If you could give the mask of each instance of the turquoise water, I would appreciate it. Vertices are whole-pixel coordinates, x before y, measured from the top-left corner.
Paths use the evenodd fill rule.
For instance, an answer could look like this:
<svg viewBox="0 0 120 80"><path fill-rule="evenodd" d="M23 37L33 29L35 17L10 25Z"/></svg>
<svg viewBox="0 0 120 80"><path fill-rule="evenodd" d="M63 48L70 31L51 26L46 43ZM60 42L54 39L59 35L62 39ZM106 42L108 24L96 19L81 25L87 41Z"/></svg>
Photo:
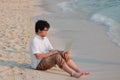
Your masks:
<svg viewBox="0 0 120 80"><path fill-rule="evenodd" d="M91 20L99 23L108 27L107 29L108 29L106 33L108 34L109 38L118 45L120 46L120 16L119 18L120 10L120 0L69 0L68 2L66 1L60 2L62 3L57 4L57 8L58 7L61 9L64 14L69 12L70 13L77 13L78 16L80 12L81 14L81 12L87 14L87 16L84 16Z"/></svg>

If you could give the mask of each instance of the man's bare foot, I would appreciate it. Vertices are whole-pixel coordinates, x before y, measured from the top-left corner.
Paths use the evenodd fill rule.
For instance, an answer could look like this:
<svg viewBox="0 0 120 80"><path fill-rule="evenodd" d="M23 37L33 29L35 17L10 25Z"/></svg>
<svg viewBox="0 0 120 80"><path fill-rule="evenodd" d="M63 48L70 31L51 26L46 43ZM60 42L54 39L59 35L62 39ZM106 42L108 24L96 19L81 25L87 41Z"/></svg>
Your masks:
<svg viewBox="0 0 120 80"><path fill-rule="evenodd" d="M89 73L91 72L83 72L83 75L87 75L86 76L91 74Z"/></svg>
<svg viewBox="0 0 120 80"><path fill-rule="evenodd" d="M85 74L81 73L74 73L70 76L72 77L79 78Z"/></svg>

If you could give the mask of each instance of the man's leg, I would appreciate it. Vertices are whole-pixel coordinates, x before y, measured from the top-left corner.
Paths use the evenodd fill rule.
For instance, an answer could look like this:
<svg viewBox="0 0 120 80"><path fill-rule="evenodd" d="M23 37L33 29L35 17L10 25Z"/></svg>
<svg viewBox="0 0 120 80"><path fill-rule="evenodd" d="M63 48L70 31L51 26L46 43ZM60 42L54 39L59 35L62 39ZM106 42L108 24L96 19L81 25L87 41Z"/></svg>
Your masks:
<svg viewBox="0 0 120 80"><path fill-rule="evenodd" d="M79 73L83 73L85 75L89 75L91 73L87 72L84 72L81 70L80 69L75 63L71 58L70 60L70 52L69 51L65 53L61 53L62 56L65 60L68 66L75 71Z"/></svg>
<svg viewBox="0 0 120 80"><path fill-rule="evenodd" d="M55 53L57 54L54 54L47 58L42 59L38 66L37 66L36 70L46 70L51 68L57 64L59 67L68 73L73 77L78 78L82 76L82 74L81 73L77 73L68 66L66 62L59 53Z"/></svg>
<svg viewBox="0 0 120 80"><path fill-rule="evenodd" d="M60 53L63 58L63 60L64 58L69 67L73 69L74 71L79 72L80 72L80 68L76 65L70 57L70 52L69 51L65 53Z"/></svg>
<svg viewBox="0 0 120 80"><path fill-rule="evenodd" d="M61 69L63 67L63 69L69 73L71 73L72 75L73 70L69 68L69 67L65 61L58 52L57 54L54 54L46 58L43 58L39 64L38 65L36 69L39 70L46 70L51 68L57 64ZM64 65L64 67L62 66Z"/></svg>
<svg viewBox="0 0 120 80"><path fill-rule="evenodd" d="M80 68L74 63L72 59L71 59L69 60L68 60L67 64L68 64L70 68L71 68L77 72L81 72Z"/></svg>
<svg viewBox="0 0 120 80"><path fill-rule="evenodd" d="M83 73L83 75L89 75L90 73L89 72L85 72L81 70L80 69L74 62L74 61L70 59L67 63L69 66L71 68L77 72L79 73Z"/></svg>
<svg viewBox="0 0 120 80"><path fill-rule="evenodd" d="M84 74L81 73L77 73L67 65L66 61L62 58L61 54L58 53L56 56L55 61L56 59L56 64L62 69L68 73L73 77L79 78L80 77Z"/></svg>

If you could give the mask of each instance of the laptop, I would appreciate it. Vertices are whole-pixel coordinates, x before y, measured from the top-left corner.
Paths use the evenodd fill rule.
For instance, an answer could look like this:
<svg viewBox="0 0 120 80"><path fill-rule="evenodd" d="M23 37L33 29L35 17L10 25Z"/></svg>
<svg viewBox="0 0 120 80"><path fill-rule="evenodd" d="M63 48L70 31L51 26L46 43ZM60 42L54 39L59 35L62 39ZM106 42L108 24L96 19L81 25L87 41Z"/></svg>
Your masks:
<svg viewBox="0 0 120 80"><path fill-rule="evenodd" d="M72 42L67 42L64 49L63 53L69 50L71 50L72 44Z"/></svg>

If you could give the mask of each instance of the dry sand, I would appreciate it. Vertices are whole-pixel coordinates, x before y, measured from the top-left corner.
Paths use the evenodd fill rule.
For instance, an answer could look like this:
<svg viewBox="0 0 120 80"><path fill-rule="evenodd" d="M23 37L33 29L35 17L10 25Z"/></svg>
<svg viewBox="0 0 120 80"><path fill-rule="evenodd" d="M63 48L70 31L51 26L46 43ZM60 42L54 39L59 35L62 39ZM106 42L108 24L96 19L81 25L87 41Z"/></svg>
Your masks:
<svg viewBox="0 0 120 80"><path fill-rule="evenodd" d="M39 11L34 7L39 6L43 6L43 5L42 1L32 0L1 0L0 3L0 80L55 80L59 78L60 76L60 79L64 80L64 79L68 80L72 79L66 73L62 72L59 69L53 70L57 72L46 72L33 70L30 68L30 64L29 47L29 43L30 39L34 34L34 22L31 21L31 17L32 17L39 14L39 15L44 14L47 12L43 10L44 9L39 7ZM57 73L60 72L62 73ZM38 3L39 1L39 5ZM60 71L57 71L58 70Z"/></svg>

